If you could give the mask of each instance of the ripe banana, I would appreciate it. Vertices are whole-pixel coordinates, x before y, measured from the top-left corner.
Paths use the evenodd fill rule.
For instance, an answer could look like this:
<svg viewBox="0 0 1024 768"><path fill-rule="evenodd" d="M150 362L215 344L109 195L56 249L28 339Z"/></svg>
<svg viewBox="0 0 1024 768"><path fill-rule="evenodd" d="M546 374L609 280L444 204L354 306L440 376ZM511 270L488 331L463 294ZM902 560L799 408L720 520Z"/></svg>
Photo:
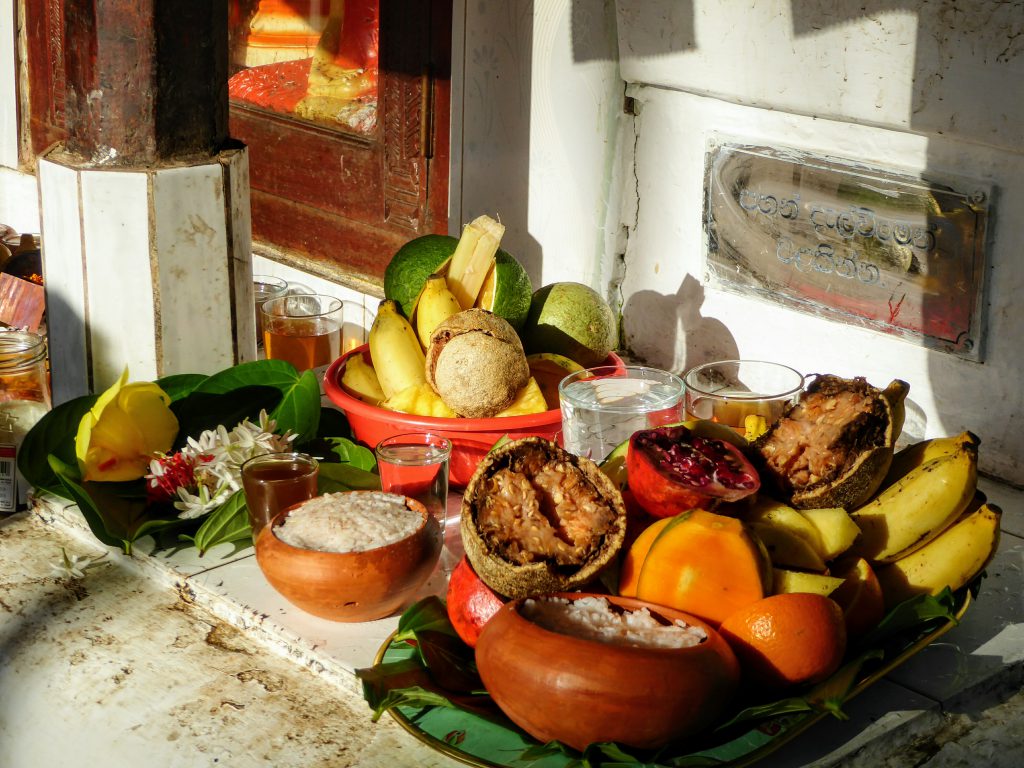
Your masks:
<svg viewBox="0 0 1024 768"><path fill-rule="evenodd" d="M416 330L421 346L425 350L429 347L431 334L437 326L462 309L459 302L448 288L445 277L440 274L434 274L427 279L417 304L416 315Z"/></svg>
<svg viewBox="0 0 1024 768"><path fill-rule="evenodd" d="M387 399L408 388L425 382L425 356L415 332L410 323L400 314L396 301L387 299L380 302L376 317L369 332L369 343L372 361L381 389Z"/></svg>
<svg viewBox="0 0 1024 768"><path fill-rule="evenodd" d="M980 440L973 432L965 431L957 435L933 438L910 445L896 453L886 477L882 485L882 489L887 487L914 468L928 461L953 452L960 446L973 445L976 450L980 444Z"/></svg>
<svg viewBox="0 0 1024 768"><path fill-rule="evenodd" d="M947 586L955 590L968 583L987 566L997 550L1000 537L1001 508L991 504L985 504L974 511L962 517L931 542L891 564L877 569L877 575L882 587L888 609L917 594L936 594Z"/></svg>
<svg viewBox="0 0 1024 768"><path fill-rule="evenodd" d="M865 505L851 513L851 517L861 530L861 535L852 550L875 564L896 561L935 538L963 513L974 496L977 479L977 450L974 444L965 444L949 454L931 460L914 468Z"/></svg>
<svg viewBox="0 0 1024 768"><path fill-rule="evenodd" d="M894 444L899 437L905 421L905 400L910 388L908 383L899 379L893 379L882 392L883 397L889 402L892 419L892 440Z"/></svg>

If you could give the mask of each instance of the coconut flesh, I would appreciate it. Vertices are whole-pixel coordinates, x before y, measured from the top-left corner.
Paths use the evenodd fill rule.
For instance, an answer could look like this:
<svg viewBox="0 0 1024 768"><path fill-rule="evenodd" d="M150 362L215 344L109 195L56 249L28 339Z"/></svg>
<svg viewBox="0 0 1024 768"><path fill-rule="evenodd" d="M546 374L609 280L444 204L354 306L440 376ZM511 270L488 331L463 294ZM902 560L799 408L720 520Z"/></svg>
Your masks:
<svg viewBox="0 0 1024 768"><path fill-rule="evenodd" d="M485 418L493 416L508 407L530 376L529 367L519 336L508 322L486 310L474 308L457 313L438 326L432 334L426 357L426 379L444 403L461 416L469 418Z"/></svg>

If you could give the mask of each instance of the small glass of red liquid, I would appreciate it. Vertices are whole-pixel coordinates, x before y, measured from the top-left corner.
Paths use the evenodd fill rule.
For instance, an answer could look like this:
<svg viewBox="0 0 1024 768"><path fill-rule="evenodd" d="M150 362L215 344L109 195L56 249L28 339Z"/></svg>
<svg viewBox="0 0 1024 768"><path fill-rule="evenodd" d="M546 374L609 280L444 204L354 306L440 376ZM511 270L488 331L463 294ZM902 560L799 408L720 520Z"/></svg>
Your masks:
<svg viewBox="0 0 1024 768"><path fill-rule="evenodd" d="M247 460L241 467L242 482L254 541L261 530L282 510L290 506L317 496L318 461L305 453L265 453Z"/></svg>
<svg viewBox="0 0 1024 768"><path fill-rule="evenodd" d="M429 433L408 433L385 438L375 447L382 491L407 496L420 501L434 517L442 534L446 540L445 523L447 515L449 468L452 446L451 441L442 436ZM447 575L454 566L452 552L446 541L441 557L441 567ZM452 534L457 537L460 533L456 530Z"/></svg>

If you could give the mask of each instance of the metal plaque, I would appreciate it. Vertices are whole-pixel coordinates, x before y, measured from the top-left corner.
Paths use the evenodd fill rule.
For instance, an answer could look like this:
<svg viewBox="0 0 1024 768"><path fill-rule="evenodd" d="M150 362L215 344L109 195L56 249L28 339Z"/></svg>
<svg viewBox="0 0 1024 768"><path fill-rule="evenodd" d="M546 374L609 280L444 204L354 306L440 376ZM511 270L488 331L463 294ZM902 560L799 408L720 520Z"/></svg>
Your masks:
<svg viewBox="0 0 1024 768"><path fill-rule="evenodd" d="M712 286L764 298L811 314L880 331L975 361L981 360L985 239L991 188L971 183L969 193L911 176L862 166L853 162L796 151L713 141L708 149L705 172L707 242L706 279Z"/></svg>

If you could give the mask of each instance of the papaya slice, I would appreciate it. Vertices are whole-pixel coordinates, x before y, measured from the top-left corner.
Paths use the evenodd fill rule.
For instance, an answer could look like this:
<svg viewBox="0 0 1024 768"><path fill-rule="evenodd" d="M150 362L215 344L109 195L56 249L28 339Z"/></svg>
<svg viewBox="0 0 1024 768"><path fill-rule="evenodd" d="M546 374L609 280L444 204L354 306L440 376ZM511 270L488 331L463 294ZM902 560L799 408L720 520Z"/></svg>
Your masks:
<svg viewBox="0 0 1024 768"><path fill-rule="evenodd" d="M740 520L699 509L695 509L673 517L657 534L642 564L636 584L636 598L668 606L694 615L716 626L737 609L762 598L771 593L771 564L763 547Z"/></svg>

